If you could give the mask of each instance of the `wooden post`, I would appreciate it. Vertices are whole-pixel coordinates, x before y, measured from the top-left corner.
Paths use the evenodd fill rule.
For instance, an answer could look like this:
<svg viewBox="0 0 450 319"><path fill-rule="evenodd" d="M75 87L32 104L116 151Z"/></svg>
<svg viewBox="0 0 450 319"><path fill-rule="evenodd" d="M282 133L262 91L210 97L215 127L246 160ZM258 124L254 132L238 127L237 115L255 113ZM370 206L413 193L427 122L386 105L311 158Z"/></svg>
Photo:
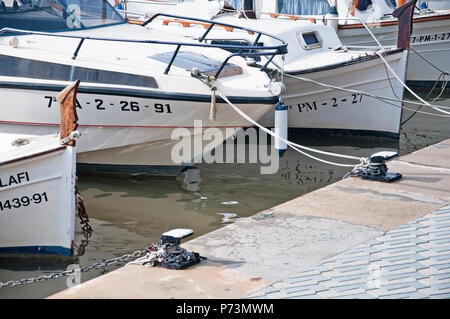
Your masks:
<svg viewBox="0 0 450 319"><path fill-rule="evenodd" d="M60 104L60 138L61 140L69 136L74 131L77 129L78 125L77 123L78 119L76 111L76 97L77 91L80 81L78 80L67 87L57 95L57 100ZM75 141L70 141L65 145L75 146Z"/></svg>
<svg viewBox="0 0 450 319"><path fill-rule="evenodd" d="M398 34L397 47L408 51L410 44L410 37L412 33L413 27L413 16L415 5L418 0L411 0L400 7L394 10L392 14L393 16L398 18L398 23L399 27Z"/></svg>

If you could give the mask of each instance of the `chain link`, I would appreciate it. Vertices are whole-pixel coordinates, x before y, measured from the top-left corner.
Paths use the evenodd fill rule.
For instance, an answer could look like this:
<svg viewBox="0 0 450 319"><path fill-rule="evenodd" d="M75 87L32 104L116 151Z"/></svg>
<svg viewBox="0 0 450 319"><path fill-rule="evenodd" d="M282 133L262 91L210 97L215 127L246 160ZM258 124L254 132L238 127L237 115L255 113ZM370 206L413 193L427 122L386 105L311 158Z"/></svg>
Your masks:
<svg viewBox="0 0 450 319"><path fill-rule="evenodd" d="M119 257L107 260L89 265L83 266L76 269L63 271L40 276L39 277L17 280L13 280L5 282L0 282L0 289L4 287L12 287L22 285L31 284L37 282L43 282L52 279L56 279L74 274L79 272L82 273L90 271L94 269L99 269L116 264L116 263L126 261L131 259L140 257L145 254L149 252L153 246L149 246L143 250L139 250L134 252L130 254L126 254Z"/></svg>

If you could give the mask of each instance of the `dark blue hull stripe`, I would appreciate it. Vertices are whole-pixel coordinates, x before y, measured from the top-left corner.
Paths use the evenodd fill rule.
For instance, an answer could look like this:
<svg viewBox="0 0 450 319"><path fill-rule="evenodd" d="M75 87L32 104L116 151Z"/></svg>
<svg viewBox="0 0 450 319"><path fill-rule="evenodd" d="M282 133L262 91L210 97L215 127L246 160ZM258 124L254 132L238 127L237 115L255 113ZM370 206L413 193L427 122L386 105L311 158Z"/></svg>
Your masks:
<svg viewBox="0 0 450 319"><path fill-rule="evenodd" d="M164 165L123 165L101 164L77 163L77 173L98 174L106 174L143 175L166 176L176 176L183 172L184 169L194 166L194 164L189 164L176 166Z"/></svg>
<svg viewBox="0 0 450 319"><path fill-rule="evenodd" d="M73 253L71 249L59 246L25 246L21 247L0 247L0 254L25 254L30 255L28 254L39 255L58 255L69 256Z"/></svg>
<svg viewBox="0 0 450 319"><path fill-rule="evenodd" d="M411 87L418 88L432 88L435 84L436 81L406 81L406 84ZM436 92L440 92L438 91L441 90L443 83L443 81L439 81L436 85ZM445 91L450 91L450 84L447 84Z"/></svg>
<svg viewBox="0 0 450 319"><path fill-rule="evenodd" d="M80 85L77 93L94 94L109 95L156 99L171 100L194 102L211 102L211 95L206 95L182 93L149 91L130 89L102 87L88 87ZM17 82L0 82L0 88L30 90L38 90L59 92L65 88L65 85L47 84L40 84ZM248 97L232 96L227 98L234 104L254 104L275 105L278 101L278 97ZM223 99L217 96L215 100L219 103L226 103Z"/></svg>
<svg viewBox="0 0 450 319"><path fill-rule="evenodd" d="M313 128L289 128L288 130L290 134L294 134L315 135L338 135L351 136L374 137L385 137L389 138L398 139L400 135L399 133L381 131L365 130L343 129L335 129Z"/></svg>

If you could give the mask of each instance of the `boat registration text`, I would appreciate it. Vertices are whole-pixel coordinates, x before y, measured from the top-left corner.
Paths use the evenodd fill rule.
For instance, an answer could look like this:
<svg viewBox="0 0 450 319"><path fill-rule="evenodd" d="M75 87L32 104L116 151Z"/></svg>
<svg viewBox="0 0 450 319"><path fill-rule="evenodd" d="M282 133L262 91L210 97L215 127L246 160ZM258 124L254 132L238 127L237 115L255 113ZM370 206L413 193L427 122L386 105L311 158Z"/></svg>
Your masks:
<svg viewBox="0 0 450 319"><path fill-rule="evenodd" d="M450 40L450 32L442 32L438 33L421 35L417 35L411 36L411 43L413 44L429 42L440 41Z"/></svg>
<svg viewBox="0 0 450 319"><path fill-rule="evenodd" d="M48 202L48 198L46 192L42 193L36 193L29 196L23 196L19 198L15 198L4 200L5 201L0 200L0 211L2 211L11 210L15 208L17 209L21 207L26 207L32 204L40 204L46 202Z"/></svg>
<svg viewBox="0 0 450 319"><path fill-rule="evenodd" d="M140 103L137 101L123 100L112 102L114 101L106 101L103 99L98 98L96 99L88 100L80 102L77 98L76 103L77 108L81 109L89 107L93 107L97 110L102 111L113 109L126 112L139 112L145 109L149 109L156 113L172 113L171 104L155 103ZM47 101L47 107L51 108L56 101L56 96L43 96Z"/></svg>
<svg viewBox="0 0 450 319"><path fill-rule="evenodd" d="M315 101L309 102L299 103L294 106L290 105L286 106L290 109L295 109L300 113L312 111L316 111L320 108L335 108L355 104L360 104L363 99L363 94L353 94L348 97L342 97L338 98L334 97L329 100L325 101Z"/></svg>

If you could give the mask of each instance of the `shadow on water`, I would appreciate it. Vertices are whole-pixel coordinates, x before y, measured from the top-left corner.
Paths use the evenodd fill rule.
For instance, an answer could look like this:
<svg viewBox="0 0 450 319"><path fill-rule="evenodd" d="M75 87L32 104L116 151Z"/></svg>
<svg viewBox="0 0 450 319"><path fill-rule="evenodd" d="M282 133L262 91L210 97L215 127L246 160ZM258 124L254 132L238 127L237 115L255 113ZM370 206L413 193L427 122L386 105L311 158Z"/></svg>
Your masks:
<svg viewBox="0 0 450 319"><path fill-rule="evenodd" d="M53 272L66 270L68 266L87 265L142 249L160 237L161 233L173 228L192 228L198 236L227 225L240 218L246 217L340 180L350 168L337 167L315 161L289 149L280 160L278 172L271 174L261 175L261 163L204 164L200 163L175 178L140 176L117 176L97 175L78 172L80 191L86 202L86 208L94 231L84 252L74 261L69 262L10 260L0 259L0 282L33 277ZM297 143L327 151L357 156L368 156L380 150L394 150L403 155L450 137L450 127L446 118L431 118L423 114L416 114L402 128L400 139L348 136L344 135L332 136L308 135L292 131L288 139ZM73 285L74 278L61 278L54 280L18 287L0 289L0 298L43 298ZM123 264L82 274L77 282L84 282L115 269ZM84 238L78 224L75 238L77 247ZM353 164L354 161L338 159L320 155L324 159ZM404 111L404 120L411 115L411 111ZM444 105L450 105L450 99L438 103Z"/></svg>

